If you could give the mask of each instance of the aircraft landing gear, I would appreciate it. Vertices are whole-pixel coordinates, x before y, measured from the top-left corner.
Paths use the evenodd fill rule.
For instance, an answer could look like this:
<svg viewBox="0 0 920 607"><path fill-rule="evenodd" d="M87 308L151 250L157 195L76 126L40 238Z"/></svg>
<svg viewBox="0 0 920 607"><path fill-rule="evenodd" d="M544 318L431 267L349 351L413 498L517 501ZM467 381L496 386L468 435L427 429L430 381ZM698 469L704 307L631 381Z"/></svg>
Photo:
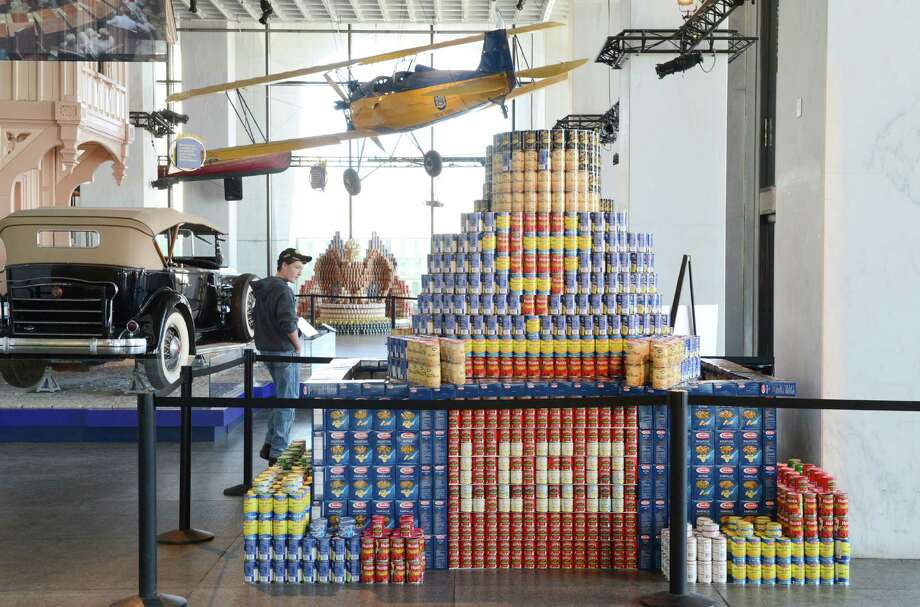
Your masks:
<svg viewBox="0 0 920 607"><path fill-rule="evenodd" d="M441 155L437 152L432 150L425 153L423 159L425 172L431 177L436 177L440 175L442 171L442 160Z"/></svg>
<svg viewBox="0 0 920 607"><path fill-rule="evenodd" d="M356 170L349 168L343 172L343 182L346 190L350 195L355 196L361 192L361 180Z"/></svg>

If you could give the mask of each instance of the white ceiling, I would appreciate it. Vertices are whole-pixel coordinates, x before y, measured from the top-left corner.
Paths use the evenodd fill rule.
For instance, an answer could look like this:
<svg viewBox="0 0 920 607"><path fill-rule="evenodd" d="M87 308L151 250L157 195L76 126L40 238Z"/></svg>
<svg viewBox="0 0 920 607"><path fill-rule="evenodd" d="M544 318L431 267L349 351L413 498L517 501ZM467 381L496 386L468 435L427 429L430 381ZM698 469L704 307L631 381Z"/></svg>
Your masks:
<svg viewBox="0 0 920 607"><path fill-rule="evenodd" d="M325 26L343 23L400 23L439 24L488 23L493 21L493 10L497 9L508 23L525 24L553 19L562 20L566 19L569 0L526 0L520 13L514 8L518 0L270 0L275 12L271 24L292 23ZM189 12L190 0L171 0L180 26L193 27L196 20L207 19L241 21L252 21L260 18L259 0L197 0L198 13Z"/></svg>

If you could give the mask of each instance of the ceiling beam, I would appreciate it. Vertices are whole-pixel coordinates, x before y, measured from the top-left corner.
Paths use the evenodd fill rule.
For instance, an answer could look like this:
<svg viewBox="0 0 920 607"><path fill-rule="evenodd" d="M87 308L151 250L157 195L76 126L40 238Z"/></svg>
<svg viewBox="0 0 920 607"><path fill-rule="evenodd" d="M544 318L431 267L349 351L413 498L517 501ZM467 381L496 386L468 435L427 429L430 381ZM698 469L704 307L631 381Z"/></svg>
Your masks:
<svg viewBox="0 0 920 607"><path fill-rule="evenodd" d="M188 12L194 15L200 19L204 19L203 18L201 14L200 11L197 13L191 13L191 7L190 0L180 0L183 5L187 11Z"/></svg>
<svg viewBox="0 0 920 607"><path fill-rule="evenodd" d="M338 16L333 5L332 4L333 0L322 0L322 4L325 10L328 14L333 22L338 22L339 20Z"/></svg>
<svg viewBox="0 0 920 607"><path fill-rule="evenodd" d="M303 0L292 0L302 15L305 20L309 21L313 21L313 17L309 10L304 3Z"/></svg>
<svg viewBox="0 0 920 607"><path fill-rule="evenodd" d="M226 20L231 21L235 21L238 19L233 15L229 11L223 4L220 0L209 0L214 7Z"/></svg>
<svg viewBox="0 0 920 607"><path fill-rule="evenodd" d="M409 19L412 23L418 21L418 17L417 8L414 0L406 0L406 4L409 17Z"/></svg>
<svg viewBox="0 0 920 607"><path fill-rule="evenodd" d="M546 22L550 20L555 3L555 0L544 0L544 2L541 10L540 21L542 22Z"/></svg>
<svg viewBox="0 0 920 607"><path fill-rule="evenodd" d="M469 7L470 0L461 0L462 13L462 17L463 21L467 21L470 16L470 5Z"/></svg>
<svg viewBox="0 0 920 607"><path fill-rule="evenodd" d="M240 0L241 4L245 10L253 20L258 21L261 15L254 7L249 4L249 0Z"/></svg>
<svg viewBox="0 0 920 607"><path fill-rule="evenodd" d="M360 0L349 0L349 3L355 15L357 20L362 22L364 21L363 14L359 6Z"/></svg>
<svg viewBox="0 0 920 607"><path fill-rule="evenodd" d="M433 0L434 10L434 16L435 22L441 23L442 19L443 14L442 9L441 0Z"/></svg>
<svg viewBox="0 0 920 607"><path fill-rule="evenodd" d="M386 22L390 22L391 17L388 4L388 0L377 0L377 2L384 20Z"/></svg>

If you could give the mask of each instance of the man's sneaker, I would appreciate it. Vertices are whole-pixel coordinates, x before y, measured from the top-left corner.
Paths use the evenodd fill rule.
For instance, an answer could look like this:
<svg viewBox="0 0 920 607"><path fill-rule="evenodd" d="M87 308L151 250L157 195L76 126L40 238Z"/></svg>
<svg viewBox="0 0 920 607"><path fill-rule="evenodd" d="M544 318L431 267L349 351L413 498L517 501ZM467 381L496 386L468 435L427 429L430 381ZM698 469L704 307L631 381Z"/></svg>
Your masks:
<svg viewBox="0 0 920 607"><path fill-rule="evenodd" d="M271 447L269 443L265 443L262 447L259 453L260 458L264 459L269 461L270 465L274 464L270 455L270 451Z"/></svg>

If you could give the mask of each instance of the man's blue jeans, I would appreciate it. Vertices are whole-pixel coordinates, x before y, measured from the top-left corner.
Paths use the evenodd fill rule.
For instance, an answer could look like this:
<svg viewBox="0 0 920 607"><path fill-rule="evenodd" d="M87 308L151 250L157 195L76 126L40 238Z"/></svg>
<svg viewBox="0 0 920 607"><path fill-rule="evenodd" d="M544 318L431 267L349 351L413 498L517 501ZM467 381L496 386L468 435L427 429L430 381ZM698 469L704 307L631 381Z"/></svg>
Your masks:
<svg viewBox="0 0 920 607"><path fill-rule="evenodd" d="M290 434L294 421L295 409L271 409L269 415L265 443L270 445L270 458L277 458L288 446L290 439ZM298 398L299 370L299 365L295 363L265 362L270 373L275 387L276 398ZM260 351L261 354L273 356L291 356L295 354L291 351Z"/></svg>

